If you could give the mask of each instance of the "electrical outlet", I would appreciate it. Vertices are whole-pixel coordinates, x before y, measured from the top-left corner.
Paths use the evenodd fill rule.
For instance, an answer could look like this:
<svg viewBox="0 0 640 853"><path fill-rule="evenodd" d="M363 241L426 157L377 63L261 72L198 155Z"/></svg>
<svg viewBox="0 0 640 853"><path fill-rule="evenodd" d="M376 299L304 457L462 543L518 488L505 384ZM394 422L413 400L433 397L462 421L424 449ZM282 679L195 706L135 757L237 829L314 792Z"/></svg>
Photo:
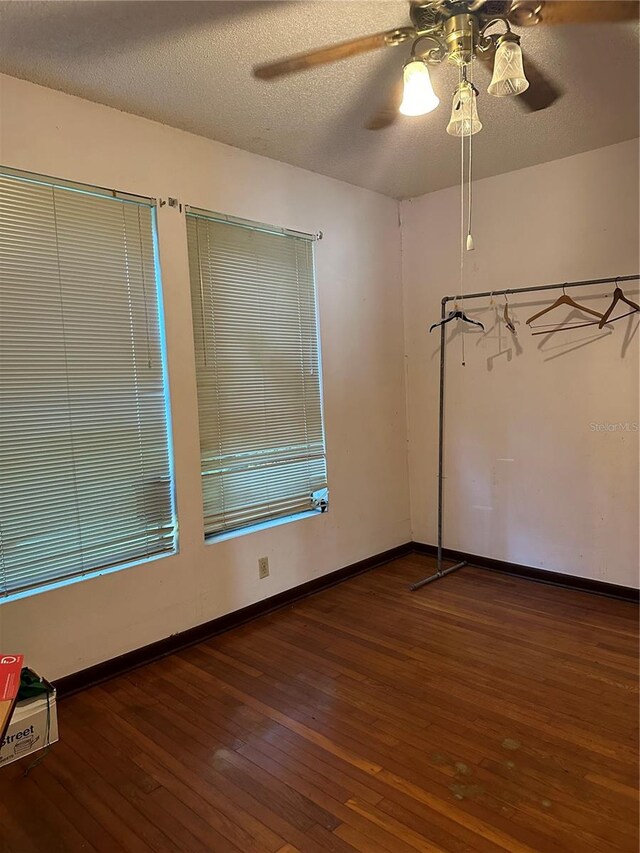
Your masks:
<svg viewBox="0 0 640 853"><path fill-rule="evenodd" d="M268 557L262 557L258 559L259 577L261 580L269 576L269 562Z"/></svg>

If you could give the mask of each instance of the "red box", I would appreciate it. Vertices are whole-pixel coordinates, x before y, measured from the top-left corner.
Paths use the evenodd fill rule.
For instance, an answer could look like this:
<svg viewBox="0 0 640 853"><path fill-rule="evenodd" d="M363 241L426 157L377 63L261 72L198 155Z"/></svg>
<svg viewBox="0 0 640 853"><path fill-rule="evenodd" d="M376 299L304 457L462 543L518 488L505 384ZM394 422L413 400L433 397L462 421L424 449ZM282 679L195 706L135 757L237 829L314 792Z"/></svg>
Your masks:
<svg viewBox="0 0 640 853"><path fill-rule="evenodd" d="M20 684L20 677L23 664L23 655L0 655L0 701L5 700L11 700L16 697Z"/></svg>

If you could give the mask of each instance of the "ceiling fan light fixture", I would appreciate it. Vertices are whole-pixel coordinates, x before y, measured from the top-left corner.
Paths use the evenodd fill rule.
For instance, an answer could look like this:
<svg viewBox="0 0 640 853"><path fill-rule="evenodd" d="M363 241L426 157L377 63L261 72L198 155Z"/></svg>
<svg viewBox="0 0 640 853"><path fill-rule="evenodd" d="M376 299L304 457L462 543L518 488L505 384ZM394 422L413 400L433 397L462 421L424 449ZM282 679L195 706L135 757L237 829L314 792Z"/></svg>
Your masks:
<svg viewBox="0 0 640 853"><path fill-rule="evenodd" d="M529 88L529 83L525 75L523 64L522 51L519 43L519 39L515 34L508 32L499 38L495 56L492 80L488 88L488 93L497 97L503 97L521 94Z"/></svg>
<svg viewBox="0 0 640 853"><path fill-rule="evenodd" d="M476 100L477 90L468 80L463 80L457 88L454 94L451 116L446 129L449 135L457 137L474 135L482 129L482 124L478 117Z"/></svg>
<svg viewBox="0 0 640 853"><path fill-rule="evenodd" d="M404 85L402 102L398 110L403 114L409 116L424 115L434 110L439 104L439 99L433 90L428 67L422 59L412 58L404 65L403 76Z"/></svg>

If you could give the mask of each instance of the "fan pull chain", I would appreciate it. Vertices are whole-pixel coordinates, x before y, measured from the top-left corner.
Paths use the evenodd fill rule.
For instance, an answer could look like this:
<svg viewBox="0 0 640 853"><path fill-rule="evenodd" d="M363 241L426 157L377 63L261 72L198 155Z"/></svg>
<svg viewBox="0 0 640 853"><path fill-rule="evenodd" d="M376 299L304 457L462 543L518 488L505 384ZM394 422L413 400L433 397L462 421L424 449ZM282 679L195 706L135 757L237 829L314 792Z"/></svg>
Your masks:
<svg viewBox="0 0 640 853"><path fill-rule="evenodd" d="M461 180L460 209L460 282L461 310L464 311L464 251L463 247L464 241L464 167L465 163L464 150L464 124L461 136L460 165ZM465 341L464 328L461 331L461 364L465 367ZM461 93L461 89L463 78L463 73L462 66L459 66L458 71L459 81L458 92Z"/></svg>
<svg viewBox="0 0 640 853"><path fill-rule="evenodd" d="M472 224L472 203L473 199L472 190L472 155L473 139L472 128L470 127L470 131L468 143L468 173L467 177L468 183L468 222L466 244L466 251L473 251L474 247L473 237L471 232ZM469 66L469 80L473 86L473 67L471 63Z"/></svg>
<svg viewBox="0 0 640 853"><path fill-rule="evenodd" d="M464 261L465 251L474 251L474 245L472 230L472 209L473 205L472 170L473 163L472 152L472 144L473 130L469 114L468 133L465 133L464 115L462 125L460 163L461 167L460 196L460 286L461 308L464 312ZM459 67L459 91L461 91L462 84L468 82L473 86L471 65L464 65ZM465 349L465 337L464 330L462 330L461 339L461 359L462 367L466 366ZM467 174L465 175L465 136L467 136L468 157L467 162ZM467 216L465 229L465 176L467 182Z"/></svg>

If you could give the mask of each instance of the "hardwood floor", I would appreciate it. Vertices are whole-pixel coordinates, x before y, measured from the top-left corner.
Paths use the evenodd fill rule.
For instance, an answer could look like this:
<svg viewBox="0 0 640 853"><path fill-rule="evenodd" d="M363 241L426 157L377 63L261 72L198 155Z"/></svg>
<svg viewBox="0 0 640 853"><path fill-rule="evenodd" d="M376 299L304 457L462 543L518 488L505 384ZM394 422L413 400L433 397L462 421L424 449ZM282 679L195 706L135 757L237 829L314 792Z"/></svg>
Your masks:
<svg viewBox="0 0 640 853"><path fill-rule="evenodd" d="M439 851L638 851L637 672L637 608L631 604L468 568L412 594L406 584L424 575L434 563L430 557L405 557L240 628L62 701L59 706L60 741L26 779L21 775L25 761L0 770L0 830L2 851L239 851L404 853Z"/></svg>

